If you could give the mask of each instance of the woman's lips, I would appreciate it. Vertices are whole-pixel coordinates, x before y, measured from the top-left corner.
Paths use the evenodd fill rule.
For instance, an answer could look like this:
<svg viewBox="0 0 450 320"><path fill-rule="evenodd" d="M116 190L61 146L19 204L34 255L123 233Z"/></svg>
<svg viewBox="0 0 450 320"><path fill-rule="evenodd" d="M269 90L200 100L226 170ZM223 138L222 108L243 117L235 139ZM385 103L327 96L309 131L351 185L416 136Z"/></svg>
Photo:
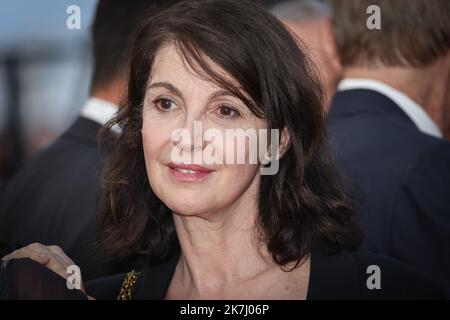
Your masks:
<svg viewBox="0 0 450 320"><path fill-rule="evenodd" d="M174 164L172 163L168 165L170 173L174 177L178 180L184 182L196 182L204 180L208 176L213 172L213 170L203 167L196 165Z"/></svg>

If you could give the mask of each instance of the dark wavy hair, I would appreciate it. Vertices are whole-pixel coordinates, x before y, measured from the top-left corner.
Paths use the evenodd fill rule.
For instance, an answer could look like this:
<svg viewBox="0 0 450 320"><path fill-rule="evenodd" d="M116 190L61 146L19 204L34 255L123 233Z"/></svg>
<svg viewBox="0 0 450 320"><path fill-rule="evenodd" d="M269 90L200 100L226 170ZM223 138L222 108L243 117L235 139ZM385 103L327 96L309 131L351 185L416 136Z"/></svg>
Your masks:
<svg viewBox="0 0 450 320"><path fill-rule="evenodd" d="M104 132L116 124L122 128L102 174L106 200L100 215L105 234L104 243L111 254L122 257L143 253L154 263L170 257L179 247L171 212L151 190L145 168L141 133L143 101L153 62L159 48L168 43L173 43L196 73L231 91L244 102L255 115L266 120L269 128L286 129L290 137L289 146L280 160L278 174L271 176L260 176L258 231L275 262L283 266L290 262L299 262L310 253L313 243L331 251L355 247L360 234L351 198L347 196L330 157L327 145L321 86L305 54L291 35L277 19L258 5L249 1L207 0L203 1L184 1L151 18L145 19L134 37L131 57L128 98L115 119L108 124ZM208 64L207 57L234 78L234 82L226 78Z"/></svg>

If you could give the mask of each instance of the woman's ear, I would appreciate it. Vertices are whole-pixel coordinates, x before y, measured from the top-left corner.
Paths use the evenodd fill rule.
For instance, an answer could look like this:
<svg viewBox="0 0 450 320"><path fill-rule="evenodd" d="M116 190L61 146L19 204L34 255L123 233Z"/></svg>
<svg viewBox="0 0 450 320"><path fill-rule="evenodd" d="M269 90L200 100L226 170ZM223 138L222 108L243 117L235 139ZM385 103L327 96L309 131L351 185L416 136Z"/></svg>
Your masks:
<svg viewBox="0 0 450 320"><path fill-rule="evenodd" d="M275 158L276 160L280 160L281 158L289 148L291 142L290 137L290 135L286 127L281 130L281 135L279 134L274 136L272 130L271 135L272 142L274 140L279 141L277 146L270 145L268 151L267 149L266 157L266 161L267 163L272 161L272 151L276 151L276 155Z"/></svg>
<svg viewBox="0 0 450 320"><path fill-rule="evenodd" d="M278 160L284 155L289 148L291 143L291 140L290 135L286 127L285 126L281 132L279 151L279 152L277 156Z"/></svg>

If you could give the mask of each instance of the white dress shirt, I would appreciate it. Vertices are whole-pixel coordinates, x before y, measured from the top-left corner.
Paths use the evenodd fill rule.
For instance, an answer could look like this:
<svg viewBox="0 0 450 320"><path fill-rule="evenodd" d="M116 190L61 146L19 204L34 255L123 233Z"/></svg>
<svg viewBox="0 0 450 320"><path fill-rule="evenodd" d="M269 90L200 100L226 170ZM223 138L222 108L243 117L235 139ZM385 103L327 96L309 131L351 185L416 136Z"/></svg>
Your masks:
<svg viewBox="0 0 450 320"><path fill-rule="evenodd" d="M444 136L439 128L421 106L406 95L398 90L382 82L370 79L353 79L349 78L341 81L338 86L338 90L341 91L357 89L366 89L375 91L382 94L393 101L413 122L421 132L441 139Z"/></svg>
<svg viewBox="0 0 450 320"><path fill-rule="evenodd" d="M111 120L118 110L118 106L106 100L94 97L90 97L83 107L81 111L81 116L89 119L102 125L106 124L110 120Z"/></svg>

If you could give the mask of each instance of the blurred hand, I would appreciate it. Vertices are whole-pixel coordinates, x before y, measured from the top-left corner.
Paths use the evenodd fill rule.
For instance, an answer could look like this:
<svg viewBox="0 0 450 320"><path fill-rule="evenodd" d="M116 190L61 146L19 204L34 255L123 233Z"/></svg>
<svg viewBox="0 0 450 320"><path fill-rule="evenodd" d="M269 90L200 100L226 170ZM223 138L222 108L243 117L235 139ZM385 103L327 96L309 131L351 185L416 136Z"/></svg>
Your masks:
<svg viewBox="0 0 450 320"><path fill-rule="evenodd" d="M46 246L42 244L38 243L33 243L25 247L19 249L3 257L1 260L7 260L25 258L33 259L32 260L45 266L62 277L67 280L71 274L66 272L68 267L75 264L64 252L59 246ZM85 292L83 281L81 281L81 290Z"/></svg>

